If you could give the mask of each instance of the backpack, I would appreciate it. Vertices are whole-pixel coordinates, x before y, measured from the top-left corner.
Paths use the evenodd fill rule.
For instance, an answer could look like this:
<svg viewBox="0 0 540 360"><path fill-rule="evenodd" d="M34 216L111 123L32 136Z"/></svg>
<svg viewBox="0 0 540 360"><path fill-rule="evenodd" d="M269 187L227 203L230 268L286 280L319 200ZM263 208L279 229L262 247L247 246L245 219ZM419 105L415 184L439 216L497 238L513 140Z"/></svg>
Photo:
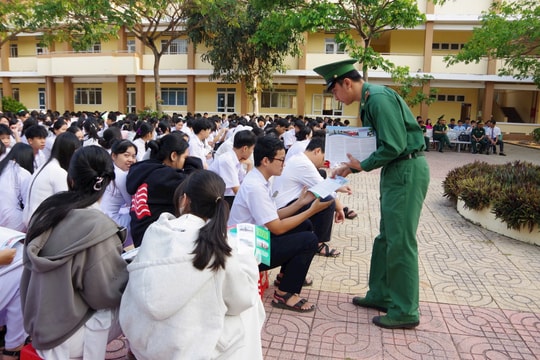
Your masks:
<svg viewBox="0 0 540 360"><path fill-rule="evenodd" d="M458 141L469 142L471 141L470 134L469 134L465 132L461 132L458 137Z"/></svg>

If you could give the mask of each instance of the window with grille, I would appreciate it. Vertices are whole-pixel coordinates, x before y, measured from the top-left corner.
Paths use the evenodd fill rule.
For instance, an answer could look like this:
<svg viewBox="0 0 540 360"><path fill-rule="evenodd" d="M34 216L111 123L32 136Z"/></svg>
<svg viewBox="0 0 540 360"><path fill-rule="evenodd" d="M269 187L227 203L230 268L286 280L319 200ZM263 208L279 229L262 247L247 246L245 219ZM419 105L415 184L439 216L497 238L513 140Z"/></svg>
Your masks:
<svg viewBox="0 0 540 360"><path fill-rule="evenodd" d="M187 54L188 50L188 44L187 39L175 39L170 43L169 48L165 51L162 53L165 55L186 54ZM162 40L161 43L162 49L166 46L167 40Z"/></svg>
<svg viewBox="0 0 540 360"><path fill-rule="evenodd" d="M102 88L76 88L75 91L75 96L74 103L78 105L98 105L102 104Z"/></svg>
<svg viewBox="0 0 540 360"><path fill-rule="evenodd" d="M18 56L18 45L16 44L10 44L10 57L13 58L17 58Z"/></svg>
<svg viewBox="0 0 540 360"><path fill-rule="evenodd" d="M261 95L261 106L267 108L286 108L290 109L296 107L296 90L290 89L277 89L270 91L263 91Z"/></svg>
<svg viewBox="0 0 540 360"><path fill-rule="evenodd" d="M328 54L344 54L344 45L338 45L334 38L326 38L325 41L325 53Z"/></svg>
<svg viewBox="0 0 540 360"><path fill-rule="evenodd" d="M127 40L127 52L130 53L135 53L136 51L136 41L134 39L131 39Z"/></svg>
<svg viewBox="0 0 540 360"><path fill-rule="evenodd" d="M187 106L187 88L161 88L161 98L163 102L163 105L186 106Z"/></svg>

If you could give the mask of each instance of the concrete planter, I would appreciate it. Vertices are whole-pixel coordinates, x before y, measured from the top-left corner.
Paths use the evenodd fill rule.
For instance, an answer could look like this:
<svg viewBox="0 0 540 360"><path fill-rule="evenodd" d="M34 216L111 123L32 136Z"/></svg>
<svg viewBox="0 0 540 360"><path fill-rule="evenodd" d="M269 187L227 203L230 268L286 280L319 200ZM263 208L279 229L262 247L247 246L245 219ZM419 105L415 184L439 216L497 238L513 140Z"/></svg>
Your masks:
<svg viewBox="0 0 540 360"><path fill-rule="evenodd" d="M487 208L479 211L469 209L464 207L465 203L460 199L458 199L457 206L457 211L465 218L476 224L477 224L489 230L517 240L540 246L540 229L536 225L530 233L528 229L523 229L520 231L508 228L506 224L499 219L495 219L495 214L491 213L491 208Z"/></svg>

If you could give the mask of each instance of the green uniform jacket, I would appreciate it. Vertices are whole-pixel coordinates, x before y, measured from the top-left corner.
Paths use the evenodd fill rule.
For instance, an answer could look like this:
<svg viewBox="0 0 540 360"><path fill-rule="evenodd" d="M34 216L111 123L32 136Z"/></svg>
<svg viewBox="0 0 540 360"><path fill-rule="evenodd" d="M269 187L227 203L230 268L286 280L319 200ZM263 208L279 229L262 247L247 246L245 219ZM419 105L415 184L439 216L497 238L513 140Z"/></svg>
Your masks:
<svg viewBox="0 0 540 360"><path fill-rule="evenodd" d="M371 127L375 130L377 139L377 150L361 163L362 169L368 171L382 167L399 157L417 151L421 151L425 148L424 137L422 130L407 105L399 95L392 89L382 86L364 83L362 90L361 112L361 119L364 127Z"/></svg>

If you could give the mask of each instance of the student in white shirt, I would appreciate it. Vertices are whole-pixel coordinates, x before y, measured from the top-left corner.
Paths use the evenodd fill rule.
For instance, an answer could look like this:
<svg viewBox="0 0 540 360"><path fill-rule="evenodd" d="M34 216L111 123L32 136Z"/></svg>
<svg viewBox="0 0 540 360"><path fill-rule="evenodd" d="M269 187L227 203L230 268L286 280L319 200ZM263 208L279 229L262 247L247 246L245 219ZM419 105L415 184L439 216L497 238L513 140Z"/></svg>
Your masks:
<svg viewBox="0 0 540 360"><path fill-rule="evenodd" d="M233 225L241 223L249 223L267 227L271 233L271 266L260 264L258 270L263 271L280 266L283 276L280 280L279 286L275 291L272 306L299 312L307 312L315 310L316 305L299 296L312 260L317 250L318 239L313 230L309 217L333 204L333 201L321 202L319 198L314 200L313 194L305 192L294 202L288 206L277 210L269 180L273 176L277 176L282 173L285 159L285 151L283 143L277 138L273 136L266 136L258 138L254 151L254 164L255 168L246 175L235 198L229 218L228 224ZM311 206L301 213L297 213L299 209L311 202Z"/></svg>
<svg viewBox="0 0 540 360"><path fill-rule="evenodd" d="M121 140L113 143L111 149L111 156L114 162L115 180L109 184L101 200L100 205L101 210L119 225L127 229L126 239L124 243L124 247L128 246L133 244L130 228L130 223L131 219L130 214L131 201L132 197L127 191L126 186L126 180L129 169L137 160L137 148L130 140Z"/></svg>
<svg viewBox="0 0 540 360"><path fill-rule="evenodd" d="M304 152L296 155L285 161L285 167L281 175L275 177L273 184L273 194L276 194L275 201L278 208L285 207L300 196L304 188L310 188L325 180L318 169L322 167L324 163L325 145L324 138L316 137L311 140ZM331 257L336 257L340 255L339 251L335 249L330 249L326 243L331 240L331 236L333 221L337 223L342 223L345 217L343 206L339 200L335 198L335 207L334 204L310 217L312 223L314 228L314 232L317 236L319 241L317 254L322 256ZM349 186L344 186L338 190L349 194L352 192ZM334 198L330 197L322 200L327 201ZM303 211L308 205L302 208L298 211ZM278 282L280 277L278 274Z"/></svg>
<svg viewBox="0 0 540 360"><path fill-rule="evenodd" d="M48 160L43 151L45 147L46 139L48 135L47 129L40 125L32 125L25 130L24 134L28 143L32 148L34 152L34 170L36 170L40 167Z"/></svg>
<svg viewBox="0 0 540 360"><path fill-rule="evenodd" d="M25 203L25 207L23 211L23 221L26 227L29 225L30 218L39 205L47 198L52 195L60 192L68 190L67 176L67 172L72 155L82 145L76 135L70 132L66 132L57 136L54 144L51 150L51 155L45 164L33 173L27 192L24 195Z"/></svg>
<svg viewBox="0 0 540 360"><path fill-rule="evenodd" d="M24 197L31 175L34 171L33 164L34 157L32 148L28 145L23 143L17 143L0 163L0 197L3 201L0 201L0 225L17 231L26 232L26 227L22 221L22 213L24 206Z"/></svg>
<svg viewBox="0 0 540 360"><path fill-rule="evenodd" d="M149 123L144 121L142 121L137 124L138 126L135 132L135 136L133 142L133 143L137 148L137 161L141 161L144 160L144 156L147 150L146 145L149 141L153 140L154 134L154 130L153 126Z"/></svg>
<svg viewBox="0 0 540 360"><path fill-rule="evenodd" d="M68 126L67 122L61 117L60 116L53 124L50 129L50 131L49 135L46 139L46 142L45 147L43 151L47 159L50 157L51 153L56 137L67 130Z"/></svg>
<svg viewBox="0 0 540 360"><path fill-rule="evenodd" d="M306 148L312 137L312 133L313 133L311 128L307 126L302 126L295 134L296 140L292 146L291 146L287 152L285 160L288 161L292 157L297 154L304 152Z"/></svg>
<svg viewBox="0 0 540 360"><path fill-rule="evenodd" d="M253 166L249 160L253 152L256 141L256 137L254 133L248 130L242 130L235 134L234 139L233 148L224 154L215 157L213 161L208 168L222 177L226 185L225 196L225 200L232 206L233 201L243 179L247 173Z"/></svg>
<svg viewBox="0 0 540 360"><path fill-rule="evenodd" d="M190 138L189 145L190 152L190 156L197 157L202 161L204 169L208 169L208 160L211 156L211 152L208 151L206 144L206 140L209 136L212 128L211 120L203 117L193 120L193 134Z"/></svg>
<svg viewBox="0 0 540 360"><path fill-rule="evenodd" d="M502 134L500 128L496 126L496 120L491 120L487 122L487 127L485 128L486 132L486 137L488 140L488 148L486 152L489 155L489 147L493 147L493 153L496 154L496 145L499 145L499 156L507 156L504 152L504 143L502 139Z"/></svg>

